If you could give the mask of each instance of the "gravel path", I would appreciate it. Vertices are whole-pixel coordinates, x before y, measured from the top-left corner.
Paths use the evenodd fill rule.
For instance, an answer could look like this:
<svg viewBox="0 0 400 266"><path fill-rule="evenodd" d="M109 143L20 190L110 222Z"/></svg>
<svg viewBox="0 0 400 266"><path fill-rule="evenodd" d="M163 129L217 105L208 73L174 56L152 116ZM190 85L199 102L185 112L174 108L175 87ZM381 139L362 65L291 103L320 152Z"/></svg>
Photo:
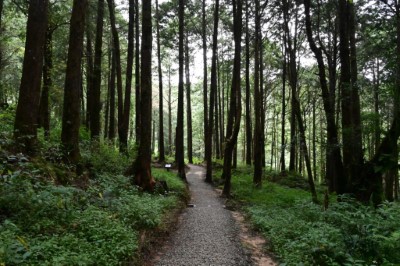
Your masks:
<svg viewBox="0 0 400 266"><path fill-rule="evenodd" d="M173 233L170 239L166 244L166 251L159 258L155 265L160 266L176 266L180 265L189 266L211 265L215 266L230 265L253 265L248 254L242 246L239 237L239 230L229 210L225 209L222 201L214 190L212 186L204 182L205 169L198 166L190 165L190 170L187 174L187 178L191 192L193 207L188 207L182 215L177 231Z"/></svg>

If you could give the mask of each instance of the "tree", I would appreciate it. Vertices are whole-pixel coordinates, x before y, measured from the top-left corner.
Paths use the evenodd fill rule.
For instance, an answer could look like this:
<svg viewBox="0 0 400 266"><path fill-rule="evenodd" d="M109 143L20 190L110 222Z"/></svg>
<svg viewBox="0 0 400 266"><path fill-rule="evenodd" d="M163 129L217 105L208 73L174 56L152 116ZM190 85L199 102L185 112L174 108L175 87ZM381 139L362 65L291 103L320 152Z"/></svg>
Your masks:
<svg viewBox="0 0 400 266"><path fill-rule="evenodd" d="M175 161L178 167L178 174L182 180L186 180L185 168L184 161L184 130L183 126L184 118L184 84L183 80L184 64L184 0L179 0L179 15L178 13L179 21L179 73L178 96L178 108L177 115L176 138L176 146Z"/></svg>
<svg viewBox="0 0 400 266"><path fill-rule="evenodd" d="M206 153L207 169L205 182L211 183L212 181L212 141L214 121L215 98L217 87L217 68L216 64L217 56L218 34L219 9L219 0L216 0L214 7L214 28L213 33L212 56L211 75L210 98L209 112L208 123L208 136L206 146L207 155Z"/></svg>
<svg viewBox="0 0 400 266"><path fill-rule="evenodd" d="M141 132L140 133L141 124L140 126L141 118L141 95L140 72L140 61L139 32L139 0L134 0L135 2L135 18L136 16L135 23L135 103L136 119L135 123L136 143L139 144L140 142L140 138Z"/></svg>
<svg viewBox="0 0 400 266"><path fill-rule="evenodd" d="M14 136L22 151L30 153L34 153L36 149L37 135L37 126L39 107L43 59L47 23L48 11L48 0L32 0L29 5L27 26L25 48L24 60L17 107L14 128Z"/></svg>
<svg viewBox="0 0 400 266"><path fill-rule="evenodd" d="M339 194L345 193L346 181L344 174L339 142L338 137L338 132L335 117L335 94L333 89L329 90L326 75L325 65L322 52L325 47L317 47L313 36L310 12L310 0L305 0L304 3L305 9L306 29L307 37L310 47L314 54L317 60L319 78L322 94L323 103L327 124L327 145L326 154L327 172L326 174L330 191L335 191Z"/></svg>
<svg viewBox="0 0 400 266"><path fill-rule="evenodd" d="M87 0L74 0L73 5L70 23L70 29L68 55L64 91L63 117L62 122L62 131L61 138L65 153L65 155L69 162L76 163L80 160L79 139L80 115L80 91L82 79L81 74L81 70L83 46L85 19L87 4Z"/></svg>
<svg viewBox="0 0 400 266"><path fill-rule="evenodd" d="M206 37L207 39L206 32L206 10L205 8L206 4L206 0L202 0L202 37L203 59L203 98L204 120L204 134L205 156L205 160L207 161L208 148L210 148L207 146L208 140L208 106L208 94L207 73L207 48Z"/></svg>
<svg viewBox="0 0 400 266"><path fill-rule="evenodd" d="M251 165L252 159L252 136L251 119L250 100L251 102L250 87L250 44L249 21L249 17L250 9L249 0L246 0L246 35L245 39L246 43L245 47L246 51L246 68L245 72L246 82L246 134L246 163L247 165Z"/></svg>
<svg viewBox="0 0 400 266"><path fill-rule="evenodd" d="M223 196L229 197L231 188L231 174L232 156L233 150L237 142L237 137L240 129L241 113L241 48L242 26L242 0L232 0L234 19L234 33L235 49L233 73L231 90L230 107L228 118L226 141L224 153L224 159L223 176L225 180L223 191Z"/></svg>
<svg viewBox="0 0 400 266"><path fill-rule="evenodd" d="M262 114L261 116L262 108L262 96L260 92L260 42L260 4L259 0L255 0L255 31L254 54L255 61L254 74L254 99L255 119L254 142L254 169L253 184L257 187L261 187L262 181L262 135Z"/></svg>
<svg viewBox="0 0 400 266"><path fill-rule="evenodd" d="M189 47L189 39L188 35L189 33L190 32L186 31L185 38L185 70L186 84L187 111L186 116L187 114L187 147L188 157L189 163L193 163L193 151L192 122L192 118L191 97L191 90L190 75L190 71L189 66L190 68Z"/></svg>
<svg viewBox="0 0 400 266"><path fill-rule="evenodd" d="M156 19L157 31L157 51L158 65L159 87L159 137L158 141L159 159L160 162L164 162L165 160L164 134L164 123L163 114L164 116L163 107L163 81L161 61L161 55L160 34L160 16L159 9L158 0L156 0L156 15L157 21Z"/></svg>
<svg viewBox="0 0 400 266"><path fill-rule="evenodd" d="M151 72L152 52L152 27L151 0L144 0L142 6L142 21L141 62L141 103L140 107L141 115L141 119L140 124L141 124L139 149L137 158L131 167L127 172L127 174L134 174L134 183L141 187L146 191L152 191L154 187L154 180L151 174L151 148L152 126L152 76Z"/></svg>
<svg viewBox="0 0 400 266"><path fill-rule="evenodd" d="M93 77L91 91L91 100L90 121L90 127L91 135L92 139L100 137L100 117L101 103L100 99L101 93L101 80L102 70L101 66L102 62L102 55L103 33L104 7L104 0L98 0L97 13L96 32L95 49L94 62L93 73Z"/></svg>

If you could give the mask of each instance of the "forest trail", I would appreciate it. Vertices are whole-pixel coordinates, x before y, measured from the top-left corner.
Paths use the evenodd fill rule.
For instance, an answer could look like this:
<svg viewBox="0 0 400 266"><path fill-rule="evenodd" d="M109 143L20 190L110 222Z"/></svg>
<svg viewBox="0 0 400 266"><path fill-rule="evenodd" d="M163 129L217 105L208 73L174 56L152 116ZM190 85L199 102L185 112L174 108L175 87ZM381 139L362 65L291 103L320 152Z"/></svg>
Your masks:
<svg viewBox="0 0 400 266"><path fill-rule="evenodd" d="M198 265L233 265L275 265L272 263L265 264L253 263L251 259L250 251L244 248L241 240L241 236L243 227L238 225L233 217L231 212L225 208L222 200L212 186L204 182L205 172L205 168L198 166L190 165L190 170L187 174L187 178L191 194L191 203L194 207L188 207L182 214L179 221L178 229L174 232L156 257L153 265L159 266Z"/></svg>

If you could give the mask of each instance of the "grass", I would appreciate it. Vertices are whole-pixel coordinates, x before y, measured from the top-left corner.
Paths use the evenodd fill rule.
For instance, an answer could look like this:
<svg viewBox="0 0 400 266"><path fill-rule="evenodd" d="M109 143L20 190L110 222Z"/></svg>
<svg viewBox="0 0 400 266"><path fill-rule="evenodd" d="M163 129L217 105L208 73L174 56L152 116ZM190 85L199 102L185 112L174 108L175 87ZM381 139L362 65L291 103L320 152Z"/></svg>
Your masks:
<svg viewBox="0 0 400 266"><path fill-rule="evenodd" d="M282 265L400 265L400 209L400 205L396 203L385 203L378 209L360 204L349 197L342 197L338 203L335 196L331 196L329 208L325 211L322 205L312 204L310 192L303 189L292 188L267 181L273 173L268 173L264 179L263 188L257 189L252 186L252 169L247 167L240 167L233 172L232 182L233 204L241 205L255 229L261 232L269 241L268 249L276 254ZM299 181L294 180L290 185ZM322 193L318 198L323 199ZM217 178L221 173L216 173Z"/></svg>

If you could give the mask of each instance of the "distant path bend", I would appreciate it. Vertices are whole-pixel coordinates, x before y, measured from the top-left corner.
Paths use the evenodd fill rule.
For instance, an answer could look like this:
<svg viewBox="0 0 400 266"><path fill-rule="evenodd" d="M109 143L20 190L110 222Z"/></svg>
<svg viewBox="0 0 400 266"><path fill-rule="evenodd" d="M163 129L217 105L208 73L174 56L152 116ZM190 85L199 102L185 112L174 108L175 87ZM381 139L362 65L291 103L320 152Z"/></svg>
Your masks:
<svg viewBox="0 0 400 266"><path fill-rule="evenodd" d="M164 254L160 254L155 265L158 266L192 266L209 265L218 266L244 266L253 265L249 255L242 246L239 235L239 229L235 222L230 211L224 208L223 202L218 196L212 186L204 182L205 170L203 167L190 165L190 170L187 174L187 178L192 198L190 203L195 206L187 208L182 214L177 231L172 234L171 238L167 241Z"/></svg>

